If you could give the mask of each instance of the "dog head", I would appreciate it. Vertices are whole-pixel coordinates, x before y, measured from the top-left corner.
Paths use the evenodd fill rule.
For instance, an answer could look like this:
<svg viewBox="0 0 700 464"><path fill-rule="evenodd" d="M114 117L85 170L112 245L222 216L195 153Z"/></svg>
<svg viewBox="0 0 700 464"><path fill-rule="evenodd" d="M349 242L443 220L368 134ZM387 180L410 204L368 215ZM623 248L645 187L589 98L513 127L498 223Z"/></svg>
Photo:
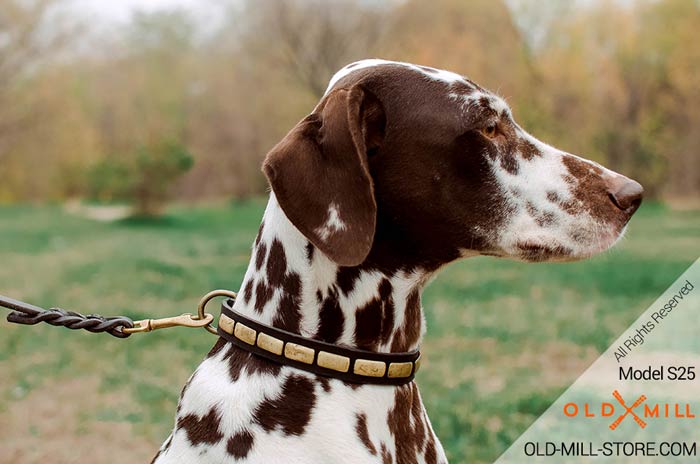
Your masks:
<svg viewBox="0 0 700 464"><path fill-rule="evenodd" d="M642 187L636 182L595 163L551 147L528 134L515 121L505 101L466 78L450 72L415 65L379 60L366 60L346 66L334 76L322 101L268 154L263 168L281 207L292 223L317 247L339 265L351 266L366 262L379 265L438 267L460 257L483 254L533 261L575 260L588 257L612 246L624 232L625 226L641 202Z"/></svg>

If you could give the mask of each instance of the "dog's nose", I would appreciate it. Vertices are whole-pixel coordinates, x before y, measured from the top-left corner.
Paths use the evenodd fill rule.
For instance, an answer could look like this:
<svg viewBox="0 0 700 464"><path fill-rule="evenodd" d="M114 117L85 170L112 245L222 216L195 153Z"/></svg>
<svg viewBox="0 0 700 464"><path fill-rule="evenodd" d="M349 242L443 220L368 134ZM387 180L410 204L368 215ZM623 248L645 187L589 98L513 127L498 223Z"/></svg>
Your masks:
<svg viewBox="0 0 700 464"><path fill-rule="evenodd" d="M643 194L643 187L637 182L623 176L618 176L609 183L609 195L612 202L620 209L631 214L635 212L641 203Z"/></svg>

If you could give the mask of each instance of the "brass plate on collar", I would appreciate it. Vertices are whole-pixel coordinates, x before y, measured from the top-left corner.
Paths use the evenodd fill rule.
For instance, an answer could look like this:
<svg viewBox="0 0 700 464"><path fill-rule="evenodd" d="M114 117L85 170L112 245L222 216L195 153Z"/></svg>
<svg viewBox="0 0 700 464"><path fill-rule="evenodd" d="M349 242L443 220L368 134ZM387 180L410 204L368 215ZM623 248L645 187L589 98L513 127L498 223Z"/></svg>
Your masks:
<svg viewBox="0 0 700 464"><path fill-rule="evenodd" d="M233 334L233 333L235 322L234 320L222 313L219 319L218 327L222 329L225 333Z"/></svg>
<svg viewBox="0 0 700 464"><path fill-rule="evenodd" d="M256 331L253 329L239 322L235 325L234 332L234 336L239 339L251 345L255 345L256 339Z"/></svg>
<svg viewBox="0 0 700 464"><path fill-rule="evenodd" d="M301 362L307 364L313 364L314 358L314 350L310 348L294 343L289 342L285 345L284 352L284 356L289 359Z"/></svg>
<svg viewBox="0 0 700 464"><path fill-rule="evenodd" d="M388 378L398 378L409 377L413 369L413 362L400 362L398 363L390 363L388 371Z"/></svg>
<svg viewBox="0 0 700 464"><path fill-rule="evenodd" d="M257 339L257 346L269 352L273 353L277 355L281 355L283 350L284 342L281 340L267 334L260 332Z"/></svg>
<svg viewBox="0 0 700 464"><path fill-rule="evenodd" d="M350 358L323 351L319 351L317 361L318 366L333 370L340 372L348 372L350 365Z"/></svg>
<svg viewBox="0 0 700 464"><path fill-rule="evenodd" d="M353 370L354 374L372 377L383 377L386 371L386 363L381 361L376 361L361 359L356 359Z"/></svg>

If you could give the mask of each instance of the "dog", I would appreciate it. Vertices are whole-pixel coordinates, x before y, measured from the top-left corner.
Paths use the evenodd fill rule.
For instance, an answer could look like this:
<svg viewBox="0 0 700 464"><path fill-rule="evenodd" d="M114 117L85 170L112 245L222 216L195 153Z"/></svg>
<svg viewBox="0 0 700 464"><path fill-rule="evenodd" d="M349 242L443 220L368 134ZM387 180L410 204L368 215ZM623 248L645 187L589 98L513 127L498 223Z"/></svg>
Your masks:
<svg viewBox="0 0 700 464"><path fill-rule="evenodd" d="M630 218L642 202L642 185L600 165L546 145L520 128L504 100L459 74L424 66L373 59L352 63L335 74L319 104L269 152L262 167L272 190L234 310L260 323L333 345L383 353L400 353L416 350L426 329L420 301L421 289L443 266L461 258L482 255L512 258L527 262L580 260L610 248L623 234ZM394 386L351 383L269 361L220 338L182 390L173 432L160 449L153 463L304 463L446 463L446 456L427 416L415 382Z"/></svg>

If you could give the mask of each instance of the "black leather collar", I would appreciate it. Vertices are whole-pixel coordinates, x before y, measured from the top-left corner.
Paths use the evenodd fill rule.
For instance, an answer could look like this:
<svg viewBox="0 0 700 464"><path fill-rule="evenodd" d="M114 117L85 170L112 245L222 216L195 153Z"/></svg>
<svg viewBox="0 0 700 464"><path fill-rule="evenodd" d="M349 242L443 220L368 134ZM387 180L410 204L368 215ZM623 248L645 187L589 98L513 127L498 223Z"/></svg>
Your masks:
<svg viewBox="0 0 700 464"><path fill-rule="evenodd" d="M223 302L218 327L218 335L242 349L277 363L290 366L326 377L336 378L350 383L367 384L402 385L411 382L420 365L420 350L403 353L382 353L348 348L311 339L257 322L231 309L235 300L230 299Z"/></svg>

